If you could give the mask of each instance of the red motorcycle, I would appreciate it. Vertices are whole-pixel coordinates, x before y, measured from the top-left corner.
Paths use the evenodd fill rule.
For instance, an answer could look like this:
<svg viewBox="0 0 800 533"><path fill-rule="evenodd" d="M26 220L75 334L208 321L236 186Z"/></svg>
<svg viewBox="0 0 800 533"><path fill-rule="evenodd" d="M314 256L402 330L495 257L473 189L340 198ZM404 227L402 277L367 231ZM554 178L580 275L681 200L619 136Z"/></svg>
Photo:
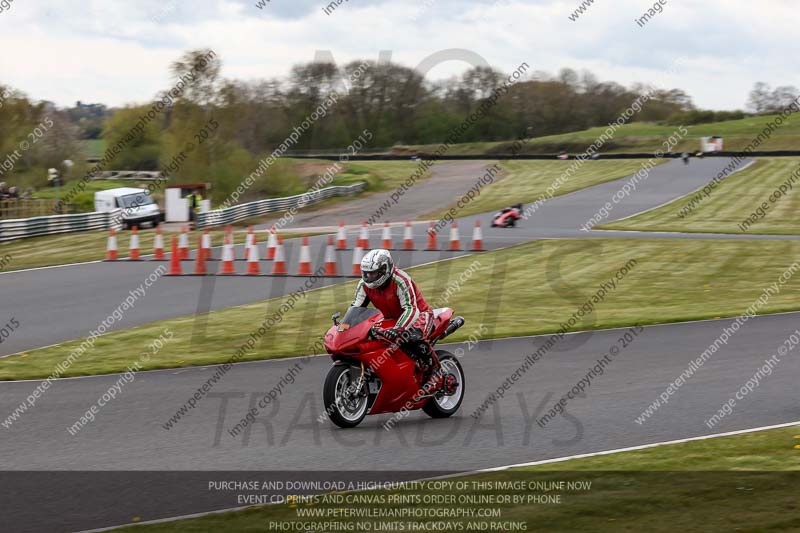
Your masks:
<svg viewBox="0 0 800 533"><path fill-rule="evenodd" d="M513 206L505 208L495 214L492 221L491 227L515 227L518 220L522 219L522 204L517 204Z"/></svg>
<svg viewBox="0 0 800 533"><path fill-rule="evenodd" d="M395 320L385 320L379 310L362 307L351 307L339 322L340 312L332 316L334 324L325 335L325 347L335 363L324 380L323 399L326 412L331 421L338 426L349 429L356 426L368 415L403 412L421 409L432 418L447 418L457 411L463 399L465 382L462 367L454 355L444 350L434 350L430 379L426 380L422 369L396 343L391 346L369 335L373 324L385 328L393 327ZM465 323L462 317L454 317L452 308L434 309L434 328L428 339L432 345L450 335Z"/></svg>

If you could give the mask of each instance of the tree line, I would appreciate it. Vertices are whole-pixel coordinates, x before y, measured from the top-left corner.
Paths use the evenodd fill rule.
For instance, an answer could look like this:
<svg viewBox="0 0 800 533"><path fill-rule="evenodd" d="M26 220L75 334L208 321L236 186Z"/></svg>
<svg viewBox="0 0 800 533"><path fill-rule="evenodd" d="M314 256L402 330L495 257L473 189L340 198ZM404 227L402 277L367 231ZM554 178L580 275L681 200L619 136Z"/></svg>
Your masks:
<svg viewBox="0 0 800 533"><path fill-rule="evenodd" d="M393 62L355 61L341 65L315 61L294 66L287 76L251 81L222 78L222 61L217 55L198 72L197 79L154 120L148 123L106 169L158 170L180 155L212 118L220 126L170 174L176 182L213 182L215 197L224 197L288 136L295 125L308 118L333 91L340 93L335 106L315 121L292 148L311 151L341 149L366 129L373 134L368 151L398 146L440 143L507 80L508 74L489 67L475 67L456 77L439 81L427 80L414 69ZM613 122L638 97L652 89L643 83L627 87L612 81L600 81L593 73L562 69L556 76L543 72L526 72L459 140L463 142L507 141L573 132ZM83 140L102 139L108 147L126 137L151 104L108 109L104 105L78 103L70 109L59 109L50 102L32 102L22 93L0 85L0 154L7 153L47 114L56 124L36 150L31 150L14 171L35 175L34 184L43 185L45 169L71 158L77 166L69 171L73 177L85 170ZM657 89L632 121L687 125L745 117L744 111L719 112L698 110L685 90ZM769 113L797 91L792 87L771 88L759 82L750 95L749 106L755 113ZM259 194L278 194L296 189L289 169L282 163L269 171L270 178L253 190ZM170 66L174 80L193 70L209 50L196 50L187 52Z"/></svg>

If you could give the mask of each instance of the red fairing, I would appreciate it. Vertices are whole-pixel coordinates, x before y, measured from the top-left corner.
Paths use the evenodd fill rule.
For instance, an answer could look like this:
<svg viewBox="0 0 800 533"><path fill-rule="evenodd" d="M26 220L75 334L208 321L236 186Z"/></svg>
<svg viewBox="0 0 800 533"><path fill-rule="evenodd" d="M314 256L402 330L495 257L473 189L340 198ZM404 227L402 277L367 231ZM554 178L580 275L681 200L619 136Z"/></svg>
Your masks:
<svg viewBox="0 0 800 533"><path fill-rule="evenodd" d="M494 222L497 225L501 225L505 224L509 220L519 220L521 217L520 211L515 208L507 212L498 215Z"/></svg>

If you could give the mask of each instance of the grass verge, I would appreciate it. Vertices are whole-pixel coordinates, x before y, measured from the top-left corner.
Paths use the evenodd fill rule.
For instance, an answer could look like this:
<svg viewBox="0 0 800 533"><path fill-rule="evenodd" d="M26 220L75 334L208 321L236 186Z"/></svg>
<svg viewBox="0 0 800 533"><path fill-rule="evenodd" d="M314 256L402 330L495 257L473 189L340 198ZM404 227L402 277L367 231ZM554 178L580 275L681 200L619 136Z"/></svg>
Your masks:
<svg viewBox="0 0 800 533"><path fill-rule="evenodd" d="M456 144L449 149L448 155L488 155L501 153L550 154L566 151L573 154L583 152L602 135L607 127L598 127L576 132L532 138L524 142L505 141L501 142L479 142ZM681 142L673 148L674 152L695 152L700 149L700 137L723 136L726 150L741 151L759 135L769 121L774 121L777 115L769 115L705 124L686 126L689 132ZM663 148L662 144L678 129L678 125L663 125L645 122L636 122L623 125L617 130L613 139L603 146L601 153L650 153ZM800 142L800 119L792 115L760 146L759 150L796 150ZM429 153L436 149L437 145L419 145L399 148Z"/></svg>
<svg viewBox="0 0 800 533"><path fill-rule="evenodd" d="M757 161L754 165L723 180L706 195L702 190L685 196L656 209L645 212L631 218L598 226L603 229L744 234L800 234L800 220L795 215L800 209L800 180L792 174L798 170L799 158L765 158ZM786 193L776 193L783 184Z"/></svg>
<svg viewBox="0 0 800 533"><path fill-rule="evenodd" d="M287 525L297 531L316 530L309 523L323 519L307 517L309 512L330 513L328 521L362 531L357 525L371 522L371 531L519 531L524 529L494 529L490 524L523 524L525 531L656 532L758 532L797 531L800 527L799 503L796 494L800 451L793 449L799 426L669 445L484 474L453 478L449 481L465 483L466 487L435 490L430 485L399 491L376 491L351 495L362 500L344 505L327 503L321 496L313 500L258 507L181 521L139 526L149 532L270 531L270 524ZM434 510L451 508L499 510L498 518L425 519L413 518L399 521L391 519L363 520L333 514L348 509L392 509L401 512L409 506L398 503L366 503L384 501L399 494L433 498L445 496L476 498L521 497L525 502L440 504L423 503L416 508ZM526 483L524 490L500 488L502 483ZM425 529L425 524L451 524L451 529ZM378 523L387 524L379 530Z"/></svg>
<svg viewBox="0 0 800 533"><path fill-rule="evenodd" d="M598 240L536 241L498 251L410 269L431 306L450 306L466 318L467 324L450 339L463 342L483 324L486 338L552 333L596 296L602 283L609 283L627 263L629 271L587 315L572 324L573 331L739 315L782 275L800 254L800 242L787 241ZM262 302L214 311L206 315L177 318L116 332L97 338L95 345L69 368L65 375L85 375L125 371L151 339L159 337L166 326L175 334L172 340L147 363L146 369L166 368L221 363L228 359L288 297L282 297ZM329 326L331 313L344 310L353 297L354 281L309 292L245 355L245 361L308 354L308 347L323 335ZM81 343L76 341L0 359L0 380L48 377L54 367ZM800 275L797 280L790 279L757 312L761 313L800 310ZM157 283L172 283L171 278L163 278Z"/></svg>

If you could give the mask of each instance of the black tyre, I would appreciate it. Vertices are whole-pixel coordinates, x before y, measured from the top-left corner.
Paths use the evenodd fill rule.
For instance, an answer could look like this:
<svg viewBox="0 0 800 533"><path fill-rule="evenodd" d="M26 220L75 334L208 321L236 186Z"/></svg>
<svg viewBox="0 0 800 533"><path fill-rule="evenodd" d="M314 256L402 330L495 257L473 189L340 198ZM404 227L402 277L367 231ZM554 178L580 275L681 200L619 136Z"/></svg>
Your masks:
<svg viewBox="0 0 800 533"><path fill-rule="evenodd" d="M355 367L342 363L333 365L328 373L323 388L323 400L326 414L333 423L342 428L351 428L357 426L366 417L367 411L368 396L360 391L353 392L359 381L360 372L354 371Z"/></svg>
<svg viewBox="0 0 800 533"><path fill-rule="evenodd" d="M464 373L459 361L453 354L443 350L435 350L442 369L455 376L457 383L456 392L452 395L437 395L429 399L427 403L422 408L424 412L433 418L447 418L454 414L459 408L463 400L465 389L465 382Z"/></svg>

